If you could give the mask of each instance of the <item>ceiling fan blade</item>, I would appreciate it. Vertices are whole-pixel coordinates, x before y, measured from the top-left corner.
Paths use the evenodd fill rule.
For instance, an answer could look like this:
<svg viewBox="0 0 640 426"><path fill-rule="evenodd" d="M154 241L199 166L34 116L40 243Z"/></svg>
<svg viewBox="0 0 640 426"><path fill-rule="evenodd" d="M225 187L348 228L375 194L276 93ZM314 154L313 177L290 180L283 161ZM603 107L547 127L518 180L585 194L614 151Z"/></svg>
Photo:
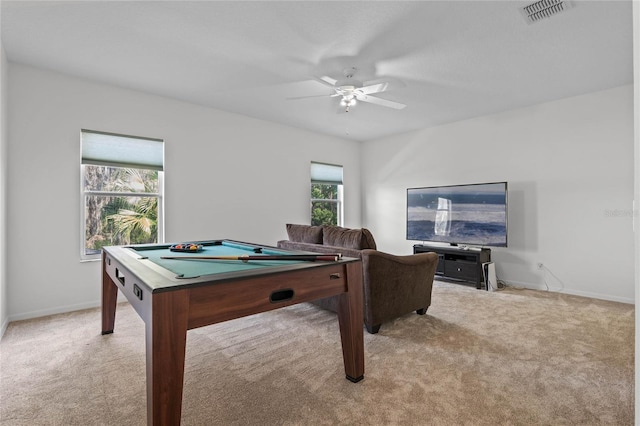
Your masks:
<svg viewBox="0 0 640 426"><path fill-rule="evenodd" d="M359 95L359 94L355 97L360 101L371 103L378 105L392 108L400 110L406 107L407 105L396 102L372 96L366 95Z"/></svg>
<svg viewBox="0 0 640 426"><path fill-rule="evenodd" d="M365 95L382 92L386 90L388 86L388 82L384 82L376 84L375 84L362 87L356 90L360 92Z"/></svg>
<svg viewBox="0 0 640 426"><path fill-rule="evenodd" d="M287 97L286 100L294 100L310 98L327 97L332 97L337 96L334 94L324 94L320 95L311 95L307 96L291 97Z"/></svg>
<svg viewBox="0 0 640 426"><path fill-rule="evenodd" d="M332 88L335 89L335 83L338 81L330 77L326 76L319 77L313 76L314 79L320 83L324 85Z"/></svg>

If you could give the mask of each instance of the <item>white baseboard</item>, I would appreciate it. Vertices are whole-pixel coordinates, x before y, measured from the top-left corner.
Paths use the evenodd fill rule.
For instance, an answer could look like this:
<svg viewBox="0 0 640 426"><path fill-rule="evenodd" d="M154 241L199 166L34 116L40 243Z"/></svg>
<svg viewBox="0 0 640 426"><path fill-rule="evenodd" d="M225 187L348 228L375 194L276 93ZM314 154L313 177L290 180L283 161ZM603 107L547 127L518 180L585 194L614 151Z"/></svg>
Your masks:
<svg viewBox="0 0 640 426"><path fill-rule="evenodd" d="M500 282L504 283L508 286L519 288L525 288L535 290L546 291L567 294L591 298L616 302L631 304L635 304L635 300L631 298L618 297L600 293L588 292L566 288L558 288L550 287L548 288L542 284L536 284L513 281L513 280L508 281L500 280Z"/></svg>
<svg viewBox="0 0 640 426"><path fill-rule="evenodd" d="M10 321L9 320L8 318L1 324L0 329L0 340L2 339Z"/></svg>
<svg viewBox="0 0 640 426"><path fill-rule="evenodd" d="M62 306L49 309L27 312L11 316L0 326L0 340L8 327L11 322L36 318L46 316L99 307L100 307L102 302L98 301ZM635 300L629 298L617 297L605 294L588 292L564 288L551 288L547 289L544 285L521 282L500 280L500 282L512 287L561 293L604 300L630 304L635 304ZM118 293L118 302L127 300Z"/></svg>
<svg viewBox="0 0 640 426"><path fill-rule="evenodd" d="M86 309L97 308L101 306L101 300L94 301L77 304L60 306L48 309L33 311L21 313L9 316L6 322L3 326L1 337L5 330L11 322L32 319L47 316L71 312ZM117 302L119 303L128 300L118 291Z"/></svg>
<svg viewBox="0 0 640 426"><path fill-rule="evenodd" d="M10 316L7 323L18 321L36 318L46 316L70 312L80 310L93 308L100 307L102 302L97 301L95 302L90 302L78 304L61 306L53 308L41 310L22 313Z"/></svg>

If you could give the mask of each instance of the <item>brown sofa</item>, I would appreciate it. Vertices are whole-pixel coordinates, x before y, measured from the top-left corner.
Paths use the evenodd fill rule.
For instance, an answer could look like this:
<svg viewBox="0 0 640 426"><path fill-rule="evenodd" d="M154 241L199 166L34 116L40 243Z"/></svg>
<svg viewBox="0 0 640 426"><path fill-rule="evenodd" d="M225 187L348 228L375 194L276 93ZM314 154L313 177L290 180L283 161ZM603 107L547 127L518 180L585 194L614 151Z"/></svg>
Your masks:
<svg viewBox="0 0 640 426"><path fill-rule="evenodd" d="M423 316L431 303L432 286L438 259L436 253L424 253L402 256L398 256L377 251L375 241L370 231L366 229L351 229L332 226L317 226L286 224L288 240L277 241L278 247L319 253L340 253L344 256L361 258L363 263L364 307L364 322L368 332L374 334L378 332L381 324L413 311ZM337 308L337 301L334 297L313 302L318 305L335 312Z"/></svg>

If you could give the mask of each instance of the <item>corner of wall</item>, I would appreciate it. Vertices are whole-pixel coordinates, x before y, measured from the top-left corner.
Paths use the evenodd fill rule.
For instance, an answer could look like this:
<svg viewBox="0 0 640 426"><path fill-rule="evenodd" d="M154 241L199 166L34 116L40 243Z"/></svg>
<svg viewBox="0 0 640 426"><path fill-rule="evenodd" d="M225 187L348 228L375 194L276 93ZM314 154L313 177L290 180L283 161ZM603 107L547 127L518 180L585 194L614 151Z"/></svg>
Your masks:
<svg viewBox="0 0 640 426"><path fill-rule="evenodd" d="M634 206L633 217L634 221L635 263L635 301L636 305L635 340L636 344L635 349L635 405L636 413L640 412L640 328L640 315L637 314L637 307L640 306L640 260L638 256L640 252L640 218L637 211L640 207L640 2L634 1L632 5L633 9L633 32L634 94L634 185Z"/></svg>
<svg viewBox="0 0 640 426"><path fill-rule="evenodd" d="M8 79L7 74L8 64L1 38L0 39L0 207L0 313L0 339L1 339L8 325L8 321L6 273L6 215L5 206L7 205L6 200L7 155L8 133L7 113L8 103L8 95L7 91L8 85Z"/></svg>

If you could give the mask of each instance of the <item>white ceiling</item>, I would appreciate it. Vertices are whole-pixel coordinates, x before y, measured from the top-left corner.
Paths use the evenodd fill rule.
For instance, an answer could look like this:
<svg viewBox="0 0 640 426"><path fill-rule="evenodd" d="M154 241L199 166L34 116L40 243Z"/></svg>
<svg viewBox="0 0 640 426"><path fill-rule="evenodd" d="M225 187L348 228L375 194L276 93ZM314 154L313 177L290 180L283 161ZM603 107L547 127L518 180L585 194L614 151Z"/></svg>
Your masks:
<svg viewBox="0 0 640 426"><path fill-rule="evenodd" d="M1 36L8 60L203 105L339 137L362 141L632 83L632 1L575 1L567 11L528 25L519 9L531 2L511 1L294 1L131 1L127 2L75 1L1 1ZM409 105L403 111L360 102L347 114L336 114L339 99L326 96L289 101L289 97L330 94L331 90L312 78L326 75L338 79L346 67L357 67L360 81L385 80L390 82L388 91L378 96Z"/></svg>

